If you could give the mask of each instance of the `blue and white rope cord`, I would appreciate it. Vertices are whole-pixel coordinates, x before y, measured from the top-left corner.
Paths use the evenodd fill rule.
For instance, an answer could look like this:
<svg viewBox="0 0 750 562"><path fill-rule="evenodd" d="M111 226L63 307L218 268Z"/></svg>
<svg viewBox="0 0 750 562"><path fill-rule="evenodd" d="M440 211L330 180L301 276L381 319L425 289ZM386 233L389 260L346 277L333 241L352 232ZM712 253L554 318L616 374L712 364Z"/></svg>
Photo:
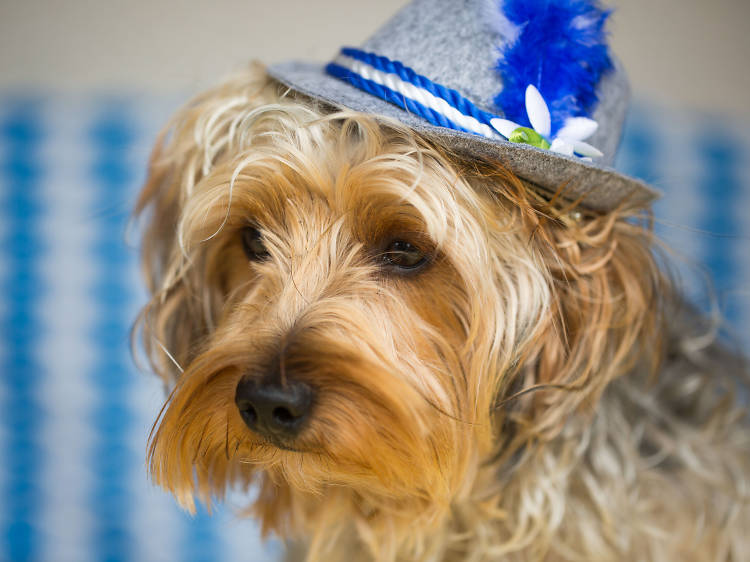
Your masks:
<svg viewBox="0 0 750 562"><path fill-rule="evenodd" d="M502 139L489 122L498 116L480 109L458 92L435 83L397 61L353 48L343 48L337 58L325 68L328 73L349 83L360 89L396 105L423 118L434 125L472 133L491 139Z"/></svg>

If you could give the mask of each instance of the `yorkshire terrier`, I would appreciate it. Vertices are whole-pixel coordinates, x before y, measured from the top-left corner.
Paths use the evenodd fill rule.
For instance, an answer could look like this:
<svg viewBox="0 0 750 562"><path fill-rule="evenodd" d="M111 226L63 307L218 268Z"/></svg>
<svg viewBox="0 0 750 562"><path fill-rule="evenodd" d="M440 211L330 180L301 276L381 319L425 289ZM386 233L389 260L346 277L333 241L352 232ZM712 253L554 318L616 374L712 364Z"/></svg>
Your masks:
<svg viewBox="0 0 750 562"><path fill-rule="evenodd" d="M209 505L234 486L249 490L249 514L289 545L289 557L331 561L384 560L746 561L750 555L750 433L742 401L744 366L694 328L697 318L683 305L658 256L647 204L625 202L611 212L588 211L558 194L539 193L496 161L468 158L398 122L330 107L280 85L257 64L182 108L159 139L137 210L147 218L142 258L152 297L139 319L143 343L154 368L172 391L150 437L148 456L151 477L190 511L197 499Z"/></svg>

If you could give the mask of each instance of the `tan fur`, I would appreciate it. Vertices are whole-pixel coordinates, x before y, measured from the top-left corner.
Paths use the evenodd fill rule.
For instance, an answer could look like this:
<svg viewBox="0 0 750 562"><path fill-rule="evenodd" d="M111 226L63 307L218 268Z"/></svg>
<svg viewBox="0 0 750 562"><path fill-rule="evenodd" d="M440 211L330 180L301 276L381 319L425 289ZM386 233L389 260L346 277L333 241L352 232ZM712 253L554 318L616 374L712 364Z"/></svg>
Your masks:
<svg viewBox="0 0 750 562"><path fill-rule="evenodd" d="M152 477L187 508L222 497L228 486L257 486L259 493L249 511L264 527L301 548L308 560L744 560L750 551L749 448L746 420L730 394L731 380L743 372L673 328L676 298L655 260L648 211L626 205L608 214L587 213L557 194L537 194L497 163L467 161L399 124L323 107L285 90L257 65L195 100L179 112L157 145L137 211L148 216L142 259L153 297L138 321L151 364L173 390L152 433L148 457ZM278 361L320 390L311 421L290 452L270 445L246 428L233 402L239 378L259 376ZM395 235L418 241L434 259L424 270L406 277L383 271L376 255L381 242ZM239 231L250 223L260 227L271 258L262 264L249 262L242 250Z"/></svg>

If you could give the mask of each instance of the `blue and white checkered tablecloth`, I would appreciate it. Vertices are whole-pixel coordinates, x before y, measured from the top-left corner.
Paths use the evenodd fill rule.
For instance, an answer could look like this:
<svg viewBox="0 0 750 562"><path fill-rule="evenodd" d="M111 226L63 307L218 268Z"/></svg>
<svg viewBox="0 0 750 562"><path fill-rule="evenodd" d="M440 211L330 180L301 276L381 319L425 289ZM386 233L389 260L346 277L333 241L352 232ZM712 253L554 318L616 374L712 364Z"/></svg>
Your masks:
<svg viewBox="0 0 750 562"><path fill-rule="evenodd" d="M67 96L0 95L0 561L173 561L272 560L280 557L278 543L261 544L255 524L234 518L232 506L220 508L211 518L203 511L193 519L177 509L171 498L148 482L144 462L146 437L164 397L158 380L135 369L129 352L129 328L145 296L137 270L135 242L125 243L126 226L154 135L176 106L176 99L144 96ZM704 271L713 275L715 296L739 346L750 347L750 150L750 128L732 120L641 105L631 114L618 167L663 189L665 197L656 207L658 233L684 258L680 271L692 298L705 304Z"/></svg>

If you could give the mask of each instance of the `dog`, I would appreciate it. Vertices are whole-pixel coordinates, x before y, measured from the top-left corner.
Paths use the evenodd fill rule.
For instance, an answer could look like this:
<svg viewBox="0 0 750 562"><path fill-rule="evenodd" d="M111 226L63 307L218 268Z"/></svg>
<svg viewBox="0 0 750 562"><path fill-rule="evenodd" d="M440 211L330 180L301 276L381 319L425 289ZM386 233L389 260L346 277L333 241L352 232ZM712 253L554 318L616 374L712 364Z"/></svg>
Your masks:
<svg viewBox="0 0 750 562"><path fill-rule="evenodd" d="M310 560L746 560L750 552L750 434L741 394L747 372L742 362L703 334L699 318L684 304L659 259L648 205L626 201L610 213L590 211L556 193L540 193L499 162L466 157L398 122L334 108L283 86L257 63L180 109L157 143L136 211L144 217L143 265L152 297L138 320L145 352L171 392L150 436L148 464L152 478L190 512L198 499L209 506L231 487L249 490L248 515L289 544L289 557Z"/></svg>

